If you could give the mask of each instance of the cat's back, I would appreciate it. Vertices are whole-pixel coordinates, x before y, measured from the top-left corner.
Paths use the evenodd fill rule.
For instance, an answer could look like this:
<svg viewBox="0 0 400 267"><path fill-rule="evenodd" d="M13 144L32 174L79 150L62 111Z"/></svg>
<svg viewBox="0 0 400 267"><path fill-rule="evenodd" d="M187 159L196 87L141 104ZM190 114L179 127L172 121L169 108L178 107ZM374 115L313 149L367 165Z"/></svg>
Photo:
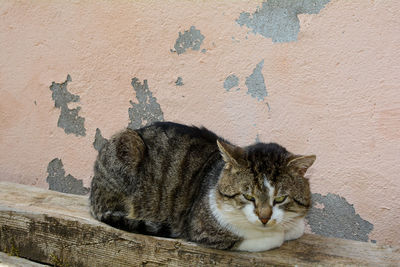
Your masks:
<svg viewBox="0 0 400 267"><path fill-rule="evenodd" d="M95 174L105 174L103 175L95 175L96 180L106 180L117 186L122 184L131 185L139 180L153 182L159 181L171 183L180 183L176 179L184 180L192 178L193 174L203 167L211 155L218 153L217 139L220 137L203 127L201 128L170 122L157 122L148 126L138 129L133 130L128 128L114 135L100 151L95 164Z"/></svg>
<svg viewBox="0 0 400 267"><path fill-rule="evenodd" d="M176 152L180 150L192 151L193 150L199 150L203 153L207 153L207 151L215 151L218 149L216 141L219 137L214 133L203 127L199 128L194 126L189 126L171 122L157 122L149 126L135 130L140 135L146 146L146 148L151 150L156 149L159 153L163 149L167 150L170 152Z"/></svg>
<svg viewBox="0 0 400 267"><path fill-rule="evenodd" d="M217 142L218 136L205 128L201 128L169 122L158 122L146 127L133 130L128 128L114 135L100 151L94 166L94 176L92 180L92 195L100 195L104 191L111 192L116 199L135 195L146 196L155 196L138 202L143 208L154 211L153 214L160 214L163 209L169 210L169 214L174 213L173 209L177 211L186 209L191 203L196 194L202 191L201 186L205 176L216 160L220 159Z"/></svg>
<svg viewBox="0 0 400 267"><path fill-rule="evenodd" d="M138 165L134 183L136 188L130 192L136 195L135 199L143 200L135 203L133 208L140 216L152 221L167 222L178 236L182 234L188 215L194 202L199 201L199 196L209 189L207 185L212 182L207 174L214 168L216 163L221 159L217 143L218 136L207 129L167 122L159 122L143 128L135 130L143 141L145 148L142 159Z"/></svg>
<svg viewBox="0 0 400 267"><path fill-rule="evenodd" d="M182 183L182 181L194 179L194 175L203 167L213 154L218 154L218 149L217 142L218 136L205 128L200 128L169 122L159 122L149 126L136 130L142 139L145 145L145 152L141 164L141 171L149 177L149 174L156 181L162 180L169 183Z"/></svg>

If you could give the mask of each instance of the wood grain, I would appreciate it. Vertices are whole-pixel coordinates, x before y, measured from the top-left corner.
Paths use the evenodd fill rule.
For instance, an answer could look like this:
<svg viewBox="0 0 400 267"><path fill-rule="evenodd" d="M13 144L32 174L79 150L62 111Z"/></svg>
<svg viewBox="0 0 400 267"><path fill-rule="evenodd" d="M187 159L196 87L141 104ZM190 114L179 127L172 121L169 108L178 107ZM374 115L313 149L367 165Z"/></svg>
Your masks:
<svg viewBox="0 0 400 267"><path fill-rule="evenodd" d="M33 262L19 257L13 256L11 256L5 253L0 252L0 267L45 267L49 265L45 265Z"/></svg>
<svg viewBox="0 0 400 267"><path fill-rule="evenodd" d="M294 265L305 266L330 265L399 266L400 260L400 249L392 248L369 243L331 238L308 234L297 240L288 242L278 249L259 253L236 252L208 249L186 241L175 239L161 238L130 233L116 229L95 220L90 216L87 197L60 193L33 187L9 183L0 183L0 250L14 253L18 256L30 259L39 262L61 266L158 266L162 265L177 266L208 266L212 265L225 266L281 266Z"/></svg>

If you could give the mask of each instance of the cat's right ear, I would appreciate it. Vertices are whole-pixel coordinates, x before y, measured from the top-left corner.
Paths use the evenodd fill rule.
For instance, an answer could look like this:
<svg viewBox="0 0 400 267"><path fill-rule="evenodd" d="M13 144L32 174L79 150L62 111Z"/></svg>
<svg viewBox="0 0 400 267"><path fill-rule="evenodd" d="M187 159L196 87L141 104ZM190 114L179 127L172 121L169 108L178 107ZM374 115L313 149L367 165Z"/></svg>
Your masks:
<svg viewBox="0 0 400 267"><path fill-rule="evenodd" d="M287 165L292 172L299 175L304 176L309 167L313 164L316 159L316 156L314 155L303 156L301 155L295 155L291 157L288 162Z"/></svg>
<svg viewBox="0 0 400 267"><path fill-rule="evenodd" d="M244 167L246 163L245 158L245 151L243 148L229 144L221 140L217 140L217 144L218 146L224 161L229 165L227 166L231 166L236 169L242 168Z"/></svg>

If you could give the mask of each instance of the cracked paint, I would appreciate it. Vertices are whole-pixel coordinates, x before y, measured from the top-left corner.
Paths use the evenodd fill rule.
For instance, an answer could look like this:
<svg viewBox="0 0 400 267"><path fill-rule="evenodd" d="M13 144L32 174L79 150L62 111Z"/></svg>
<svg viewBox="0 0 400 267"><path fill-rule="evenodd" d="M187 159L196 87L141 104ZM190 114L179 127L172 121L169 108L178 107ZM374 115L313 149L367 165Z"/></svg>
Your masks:
<svg viewBox="0 0 400 267"><path fill-rule="evenodd" d="M98 151L100 151L105 144L108 143L108 140L102 136L101 132L99 128L96 129L95 139L93 143L94 148Z"/></svg>
<svg viewBox="0 0 400 267"><path fill-rule="evenodd" d="M242 12L236 21L240 26L244 25L251 29L253 33L257 34L258 33L267 38L271 38L274 43L290 42L298 40L297 39L300 28L298 14L318 14L320 11L331 0L269 0L262 3L261 9L259 8L252 14L246 12Z"/></svg>
<svg viewBox="0 0 400 267"><path fill-rule="evenodd" d="M131 123L134 117L142 125L141 112L132 112L130 120L128 109L139 103L129 81L136 76L142 85L144 79L164 114L164 119L188 124L203 125L240 144L249 144L259 140L283 142L289 150L311 152L322 156L310 173L313 192L325 196L330 192L345 197L350 204L354 204L355 214L373 224L373 229L368 235L369 239L385 245L400 246L400 231L396 231L400 221L400 206L397 200L400 195L400 141L399 73L396 62L400 62L398 28L400 21L400 1L261 0L256 2L242 1L142 1L138 4L128 1L67 1L61 5L59 0L43 9L43 1L31 1L28 6L22 0L1 6L1 30L0 53L4 66L1 70L0 126L0 167L2 180L48 188L46 169L50 161L57 157L64 160L66 173L83 180L83 186L89 187L93 169L92 163L102 144L98 142ZM86 135L75 134L57 126L62 106L55 107L56 97L52 98L52 81L60 88L65 81L68 73L75 78L66 85L66 95L71 92L70 102L63 100L70 110L80 105L80 111L72 117L70 125L79 117L84 117L84 123L79 127ZM245 82L264 58L262 71L267 94L263 101L251 95ZM180 34L190 37L192 25L204 37L198 50L194 50L180 39L177 44L183 47L179 56L174 46ZM231 73L239 77L239 85L227 91L223 82ZM320 201L312 209L321 213L331 208ZM183 86L176 85L178 75L182 78ZM314 232L318 227L318 218L314 218ZM328 224L324 229L334 232ZM101 131L95 137L97 126ZM82 33L83 27L90 36ZM201 40L192 34L191 39Z"/></svg>
<svg viewBox="0 0 400 267"><path fill-rule="evenodd" d="M175 86L180 86L184 85L182 77L178 77L175 83L177 85Z"/></svg>
<svg viewBox="0 0 400 267"><path fill-rule="evenodd" d="M79 180L69 174L65 177L65 171L61 159L55 158L48 164L47 171L48 175L46 180L49 185L49 189L52 190L64 193L68 193L72 194L83 195L87 194L89 192L89 188L83 187L83 183L82 180Z"/></svg>
<svg viewBox="0 0 400 267"><path fill-rule="evenodd" d="M149 125L153 122L160 121L164 121L163 113L160 106L157 102L157 98L153 97L152 93L149 89L148 85L147 80L143 80L143 84L140 83L138 78L133 78L131 83L136 93L136 98L139 102L137 103L130 101L132 107L128 109L128 112L130 120L128 127L132 129L137 129Z"/></svg>
<svg viewBox="0 0 400 267"><path fill-rule="evenodd" d="M224 88L227 90L225 91L230 91L230 89L239 85L239 78L234 74L229 75L225 80L224 83Z"/></svg>
<svg viewBox="0 0 400 267"><path fill-rule="evenodd" d="M355 212L354 206L346 201L346 199L338 195L329 193L328 195L323 196L317 193L312 194L313 206L306 217L313 233L325 236L349 239L367 242L369 238L368 235L374 229L373 224L361 218L360 215Z"/></svg>
<svg viewBox="0 0 400 267"><path fill-rule="evenodd" d="M200 50L200 47L205 37L201 34L200 30L196 30L195 26L191 26L189 30L184 31L184 33L179 32L179 37L178 37L174 46L175 50L176 51L178 55L183 53L187 51L186 50L190 48L197 51ZM204 49L200 52L204 53L207 51Z"/></svg>
<svg viewBox="0 0 400 267"><path fill-rule="evenodd" d="M79 105L77 108L71 109L68 108L68 103L75 102L79 102L80 98L78 95L74 95L70 93L67 89L68 82L72 81L70 75L67 75L66 81L62 83L57 83L53 82L49 89L52 91L52 97L55 103L55 107L61 110L57 125L61 128L63 128L65 133L68 134L73 133L77 136L86 136L86 130L84 127L84 123L85 119L78 115L81 108Z"/></svg>
<svg viewBox="0 0 400 267"><path fill-rule="evenodd" d="M267 92L263 74L262 73L262 69L264 65L264 60L261 61L261 62L257 64L256 68L254 68L253 72L250 76L246 77L246 79L245 83L248 89L247 95L248 94L250 94L253 98L257 98L259 101L263 100L267 96Z"/></svg>

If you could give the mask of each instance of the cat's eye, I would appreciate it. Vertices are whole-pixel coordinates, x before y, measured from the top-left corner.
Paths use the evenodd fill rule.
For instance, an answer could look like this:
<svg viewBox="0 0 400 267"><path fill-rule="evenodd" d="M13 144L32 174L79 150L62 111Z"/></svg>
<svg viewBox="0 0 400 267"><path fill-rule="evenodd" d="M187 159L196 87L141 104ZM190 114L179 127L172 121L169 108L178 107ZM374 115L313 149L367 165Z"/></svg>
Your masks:
<svg viewBox="0 0 400 267"><path fill-rule="evenodd" d="M244 198L248 200L249 201L250 201L254 202L255 200L256 199L252 196L247 194L243 194Z"/></svg>
<svg viewBox="0 0 400 267"><path fill-rule="evenodd" d="M277 197L274 199L274 204L278 204L284 202L286 200L287 196L285 195Z"/></svg>

